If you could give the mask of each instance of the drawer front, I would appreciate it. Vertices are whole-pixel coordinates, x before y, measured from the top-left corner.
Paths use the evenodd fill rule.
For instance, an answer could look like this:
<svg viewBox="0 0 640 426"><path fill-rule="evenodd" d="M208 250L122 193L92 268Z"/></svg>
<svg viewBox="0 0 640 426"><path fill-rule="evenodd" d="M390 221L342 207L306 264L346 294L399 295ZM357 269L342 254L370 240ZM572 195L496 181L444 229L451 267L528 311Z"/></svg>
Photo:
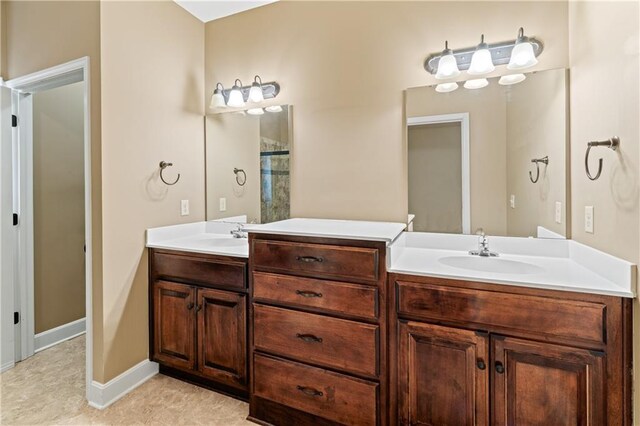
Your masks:
<svg viewBox="0 0 640 426"><path fill-rule="evenodd" d="M172 254L160 252L154 252L153 265L157 276L165 278L179 280L210 287L221 288L243 289L246 288L246 264L242 262L227 261L217 260L194 256L178 254Z"/></svg>
<svg viewBox="0 0 640 426"><path fill-rule="evenodd" d="M252 245L252 261L256 268L264 268L284 272L307 274L317 277L335 278L343 280L357 279L358 280L377 281L379 276L378 269L378 250L373 248L364 248L277 241L254 239Z"/></svg>
<svg viewBox="0 0 640 426"><path fill-rule="evenodd" d="M253 292L254 300L282 303L293 306L319 309L331 313L337 313L375 320L378 316L378 289L371 286L282 275L258 272L253 272Z"/></svg>
<svg viewBox="0 0 640 426"><path fill-rule="evenodd" d="M254 358L254 395L293 408L336 422L347 425L377 425L377 410L378 384L309 366L293 362L276 359L256 354Z"/></svg>
<svg viewBox="0 0 640 426"><path fill-rule="evenodd" d="M378 376L377 347L379 327L373 325L267 306L254 304L254 345L257 349L312 363L371 376Z"/></svg>
<svg viewBox="0 0 640 426"><path fill-rule="evenodd" d="M497 327L510 330L540 334L568 339L580 339L600 344L605 343L605 325L606 305L594 302L574 301L538 296L505 293L440 285L397 281L398 313L403 316L432 320L449 320L453 318L459 323L471 323L475 326Z"/></svg>

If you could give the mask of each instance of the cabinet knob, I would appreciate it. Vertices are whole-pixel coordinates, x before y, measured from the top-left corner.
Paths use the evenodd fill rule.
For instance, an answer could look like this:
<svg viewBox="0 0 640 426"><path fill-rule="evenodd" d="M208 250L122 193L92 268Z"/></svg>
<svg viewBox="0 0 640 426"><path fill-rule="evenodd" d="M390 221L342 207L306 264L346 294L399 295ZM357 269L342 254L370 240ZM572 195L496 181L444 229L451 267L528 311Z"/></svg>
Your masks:
<svg viewBox="0 0 640 426"><path fill-rule="evenodd" d="M498 374L503 374L505 370L504 366L501 362L497 361L496 361L495 365L495 369Z"/></svg>
<svg viewBox="0 0 640 426"><path fill-rule="evenodd" d="M187 309L189 310L193 309L194 305L194 303L193 302L189 302L187 305Z"/></svg>
<svg viewBox="0 0 640 426"><path fill-rule="evenodd" d="M200 311L202 309L202 305L197 305L196 308L196 312Z"/></svg>
<svg viewBox="0 0 640 426"><path fill-rule="evenodd" d="M485 370L486 369L486 365L483 359L478 359L477 362L477 368L481 370Z"/></svg>

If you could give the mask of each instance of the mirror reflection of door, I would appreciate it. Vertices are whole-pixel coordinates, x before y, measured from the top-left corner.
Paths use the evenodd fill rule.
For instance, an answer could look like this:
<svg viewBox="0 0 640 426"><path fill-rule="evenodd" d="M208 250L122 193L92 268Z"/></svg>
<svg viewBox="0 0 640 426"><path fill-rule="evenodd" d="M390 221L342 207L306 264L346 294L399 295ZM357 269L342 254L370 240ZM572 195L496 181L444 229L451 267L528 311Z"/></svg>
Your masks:
<svg viewBox="0 0 640 426"><path fill-rule="evenodd" d="M424 232L451 233L462 233L462 155L461 122L451 122L408 126L408 133L409 213L415 216L413 223L413 231Z"/></svg>

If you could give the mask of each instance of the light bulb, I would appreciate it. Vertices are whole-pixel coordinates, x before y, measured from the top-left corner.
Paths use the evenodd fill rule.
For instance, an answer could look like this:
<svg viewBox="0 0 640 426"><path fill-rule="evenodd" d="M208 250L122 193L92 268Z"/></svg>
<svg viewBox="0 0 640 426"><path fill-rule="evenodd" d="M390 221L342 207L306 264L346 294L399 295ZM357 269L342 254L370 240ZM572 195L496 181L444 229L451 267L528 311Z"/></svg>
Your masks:
<svg viewBox="0 0 640 426"><path fill-rule="evenodd" d="M436 75L436 79L446 79L455 77L459 75L460 73L455 56L453 54L452 50L448 48L448 40L445 43L445 48L442 52L440 59L439 59L437 71Z"/></svg>
<svg viewBox="0 0 640 426"><path fill-rule="evenodd" d="M481 79L477 79L469 80L464 83L464 87L467 89L478 89L486 87L489 83L487 79L483 78Z"/></svg>
<svg viewBox="0 0 640 426"><path fill-rule="evenodd" d="M482 75L487 74L495 70L495 67L492 60L491 53L488 48L488 44L484 42L484 35L482 35L480 44L476 48L476 50L473 54L470 66L467 72L470 75Z"/></svg>
<svg viewBox="0 0 640 426"><path fill-rule="evenodd" d="M250 115L260 115L264 114L264 110L261 108L251 108L253 109L248 109L247 112Z"/></svg>
<svg viewBox="0 0 640 426"><path fill-rule="evenodd" d="M272 105L274 106L269 106L265 108L266 111L271 112L280 112L282 111L282 107L279 105Z"/></svg>
<svg viewBox="0 0 640 426"><path fill-rule="evenodd" d="M436 92L442 93L446 93L454 91L459 87L457 83L455 82L451 82L449 83L443 83L439 84L435 87Z"/></svg>
<svg viewBox="0 0 640 426"><path fill-rule="evenodd" d="M262 87L262 82L260 76L256 75L253 82L249 92L249 99L251 102L258 103L264 101L264 97Z"/></svg>
<svg viewBox="0 0 640 426"><path fill-rule="evenodd" d="M523 74L513 74L511 75L507 75L500 77L499 82L497 82L501 85L511 85L519 83L525 80L526 76Z"/></svg>
<svg viewBox="0 0 640 426"><path fill-rule="evenodd" d="M510 60L507 66L508 70L519 70L531 67L537 64L538 62L534 52L533 46L528 37L524 36L523 28L520 28L516 44L512 50Z"/></svg>
<svg viewBox="0 0 640 426"><path fill-rule="evenodd" d="M243 107L245 106L245 101L241 89L242 83L238 78L234 83L234 85L231 90L227 104L228 106L236 108ZM240 81L240 85L236 84Z"/></svg>

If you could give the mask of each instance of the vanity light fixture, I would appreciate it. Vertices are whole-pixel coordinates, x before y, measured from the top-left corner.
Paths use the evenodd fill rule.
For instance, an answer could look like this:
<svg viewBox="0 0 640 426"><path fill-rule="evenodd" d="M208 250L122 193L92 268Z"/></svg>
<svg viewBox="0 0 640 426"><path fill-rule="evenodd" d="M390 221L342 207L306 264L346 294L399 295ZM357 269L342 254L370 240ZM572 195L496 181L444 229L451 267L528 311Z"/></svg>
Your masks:
<svg viewBox="0 0 640 426"><path fill-rule="evenodd" d="M210 107L211 109L218 108L222 108L226 106L225 98L223 93L224 89L223 85L221 83L217 83L215 89L211 98Z"/></svg>
<svg viewBox="0 0 640 426"><path fill-rule="evenodd" d="M457 90L459 86L456 82L451 82L449 83L443 83L439 84L435 87L436 92L443 93L453 92L453 91Z"/></svg>
<svg viewBox="0 0 640 426"><path fill-rule="evenodd" d="M515 74L507 75L500 77L498 84L503 85L503 86L516 84L521 82L525 80L526 78L525 74Z"/></svg>
<svg viewBox="0 0 640 426"><path fill-rule="evenodd" d="M229 95L227 105L231 107L237 108L245 106L245 102L243 94L241 89L242 87L242 82L238 79L236 79Z"/></svg>
<svg viewBox="0 0 640 426"><path fill-rule="evenodd" d="M262 86L262 80L257 74L254 78L254 81L249 92L249 99L251 102L258 103L264 101L264 98Z"/></svg>
<svg viewBox="0 0 640 426"><path fill-rule="evenodd" d="M247 112L250 115L262 115L264 114L264 110L261 108L250 108L252 109L248 109Z"/></svg>
<svg viewBox="0 0 640 426"><path fill-rule="evenodd" d="M437 67L436 79L444 79L453 78L459 75L460 71L458 67L457 61L452 51L448 46L448 41L445 41L445 48L440 55Z"/></svg>
<svg viewBox="0 0 640 426"><path fill-rule="evenodd" d="M464 83L464 88L469 89L478 89L483 88L489 85L488 79L484 78L480 78L482 79L475 79L469 80Z"/></svg>
<svg viewBox="0 0 640 426"><path fill-rule="evenodd" d="M482 75L487 74L495 70L495 67L492 60L491 53L488 48L488 44L484 42L484 33L481 37L481 42L477 46L475 52L473 53L470 66L467 72L470 75Z"/></svg>
<svg viewBox="0 0 640 426"><path fill-rule="evenodd" d="M531 67L538 63L534 50L534 46L528 37L524 35L524 31L521 26L518 33L518 37L513 48L507 68L511 70L519 70Z"/></svg>
<svg viewBox="0 0 640 426"><path fill-rule="evenodd" d="M268 112L280 112L283 110L281 106L279 105L272 105L274 106L269 106L264 109Z"/></svg>

